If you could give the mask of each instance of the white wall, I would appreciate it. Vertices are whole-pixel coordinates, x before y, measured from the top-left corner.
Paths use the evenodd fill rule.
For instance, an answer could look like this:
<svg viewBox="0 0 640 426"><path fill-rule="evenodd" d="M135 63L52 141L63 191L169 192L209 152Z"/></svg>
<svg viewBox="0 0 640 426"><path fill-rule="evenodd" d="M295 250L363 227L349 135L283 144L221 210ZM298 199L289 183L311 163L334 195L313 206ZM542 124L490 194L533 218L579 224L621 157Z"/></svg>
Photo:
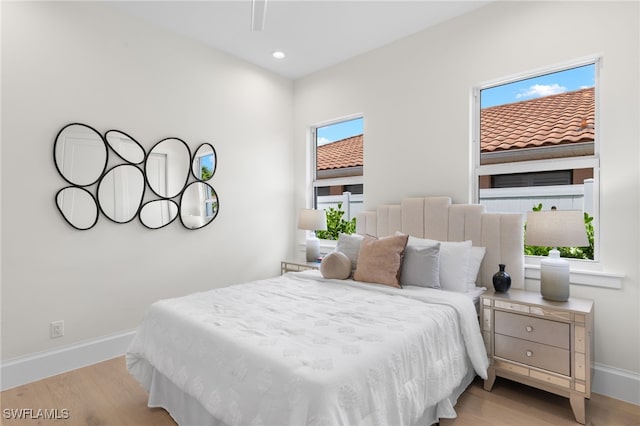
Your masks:
<svg viewBox="0 0 640 426"><path fill-rule="evenodd" d="M355 113L364 113L365 132L364 169L365 207L370 209L381 203L397 203L405 196L426 195L451 195L455 202L468 202L470 191L470 95L472 87L482 82L599 53L603 59L600 82L601 196L601 259L604 270L625 274L622 290L572 286L572 296L595 299L595 362L634 373L640 373L640 278L638 261L640 257L639 198L640 193L639 140L639 58L639 2L498 2L297 81L294 86L295 206L302 207L305 201L305 178L306 134L308 125Z"/></svg>
<svg viewBox="0 0 640 426"><path fill-rule="evenodd" d="M95 2L2 2L2 360L136 328L147 306L158 299L278 274L280 259L287 254L292 236L292 87L292 82L222 53L155 28ZM55 207L54 196L65 184L53 165L53 140L59 130L69 122L84 122L103 132L113 128L128 132L148 151L158 140L174 136L185 140L193 152L201 142L211 142L218 153L218 169L210 182L220 197L220 213L213 223L198 231L185 230L179 222L156 231L146 229L137 221L118 226L102 216L94 229L82 232L68 226ZM60 339L49 339L49 322L64 319L66 335Z"/></svg>

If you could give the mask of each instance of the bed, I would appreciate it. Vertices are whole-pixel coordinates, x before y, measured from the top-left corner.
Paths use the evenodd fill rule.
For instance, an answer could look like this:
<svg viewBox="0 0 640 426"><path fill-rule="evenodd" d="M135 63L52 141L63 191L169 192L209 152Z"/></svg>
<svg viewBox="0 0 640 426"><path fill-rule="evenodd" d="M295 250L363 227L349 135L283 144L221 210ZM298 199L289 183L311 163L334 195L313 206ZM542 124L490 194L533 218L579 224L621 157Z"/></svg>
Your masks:
<svg viewBox="0 0 640 426"><path fill-rule="evenodd" d="M180 425L430 425L442 418L454 418L456 400L477 374L485 379L488 361L473 302L501 263L508 263L514 289L523 287L522 222L521 215L486 213L480 205L453 205L448 197L407 198L397 205L385 205L359 215L357 233L376 236L382 242L400 234L446 242L470 241L474 247L485 247L473 291L451 291L414 285L396 287L368 281L326 278L318 271L304 271L160 301L149 307L126 355L127 368L149 393L148 406L165 408Z"/></svg>

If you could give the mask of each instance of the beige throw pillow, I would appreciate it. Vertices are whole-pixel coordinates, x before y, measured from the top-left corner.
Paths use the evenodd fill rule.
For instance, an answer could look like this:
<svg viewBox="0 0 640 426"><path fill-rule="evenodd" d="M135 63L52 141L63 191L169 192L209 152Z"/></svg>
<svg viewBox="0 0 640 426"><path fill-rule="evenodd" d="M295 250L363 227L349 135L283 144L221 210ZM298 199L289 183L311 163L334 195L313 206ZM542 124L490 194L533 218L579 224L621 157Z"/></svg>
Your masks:
<svg viewBox="0 0 640 426"><path fill-rule="evenodd" d="M320 271L323 277L329 279L347 279L351 274L351 261L347 255L341 252L329 252L322 260L320 266Z"/></svg>
<svg viewBox="0 0 640 426"><path fill-rule="evenodd" d="M408 235L397 235L385 237L379 239L366 234L360 246L354 279L360 281L383 284L398 288L401 288L400 281L400 274L402 263L402 258L406 245L408 239Z"/></svg>

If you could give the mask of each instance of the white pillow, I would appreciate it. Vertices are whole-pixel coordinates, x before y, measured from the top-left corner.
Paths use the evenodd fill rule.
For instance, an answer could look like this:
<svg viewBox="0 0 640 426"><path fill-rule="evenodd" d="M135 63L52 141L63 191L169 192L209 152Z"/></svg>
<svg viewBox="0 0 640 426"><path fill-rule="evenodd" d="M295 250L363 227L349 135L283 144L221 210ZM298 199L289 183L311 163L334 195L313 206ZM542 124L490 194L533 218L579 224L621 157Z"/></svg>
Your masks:
<svg viewBox="0 0 640 426"><path fill-rule="evenodd" d="M354 234L348 234L340 233L339 237L337 242L335 251L343 253L350 259L351 265L352 275L355 270L357 265L357 261L361 243L364 237L362 235Z"/></svg>
<svg viewBox="0 0 640 426"><path fill-rule="evenodd" d="M401 285L412 285L435 288L440 288L439 267L439 260L440 242L429 245L407 245L404 255L401 276Z"/></svg>
<svg viewBox="0 0 640 426"><path fill-rule="evenodd" d="M335 251L327 254L322 260L320 266L320 271L323 277L329 279L347 279L351 274L351 263L349 258L342 252Z"/></svg>
<svg viewBox="0 0 640 426"><path fill-rule="evenodd" d="M467 284L468 290L474 290L477 284L476 283L478 276L479 271L481 264L486 252L486 248L482 247L472 246L471 248L469 262L467 280Z"/></svg>
<svg viewBox="0 0 640 426"><path fill-rule="evenodd" d="M468 288L468 278L471 248L472 244L470 240L460 242L452 242L444 241L440 242L439 263L439 275L441 288L448 291L467 292ZM432 244L439 241L434 240L409 237L408 245L419 245Z"/></svg>

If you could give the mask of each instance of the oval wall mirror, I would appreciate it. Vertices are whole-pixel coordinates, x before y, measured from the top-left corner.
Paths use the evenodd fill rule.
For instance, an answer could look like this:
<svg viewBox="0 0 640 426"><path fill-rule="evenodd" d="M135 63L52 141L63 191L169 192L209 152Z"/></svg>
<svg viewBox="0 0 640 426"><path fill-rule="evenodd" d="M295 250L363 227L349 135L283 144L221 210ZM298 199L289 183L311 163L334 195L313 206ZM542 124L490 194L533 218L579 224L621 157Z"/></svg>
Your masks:
<svg viewBox="0 0 640 426"><path fill-rule="evenodd" d="M199 229L207 225L217 216L219 209L219 203L217 194L213 187L204 182L192 182L185 188L180 201L180 219L183 225L189 229Z"/></svg>
<svg viewBox="0 0 640 426"><path fill-rule="evenodd" d="M178 205L172 200L153 200L144 204L140 210L139 215L140 222L146 227L150 229L158 229L168 225L176 219L178 214Z"/></svg>
<svg viewBox="0 0 640 426"><path fill-rule="evenodd" d="M150 151L145 161L145 174L148 185L155 194L163 198L172 198L180 194L184 189L188 179L190 166L191 154L189 149L185 142L177 138L168 138L157 143Z"/></svg>
<svg viewBox="0 0 640 426"><path fill-rule="evenodd" d="M108 155L107 146L101 134L91 127L80 123L72 123L62 128L57 135L54 144L54 163L61 176L69 183L79 186L88 186L97 182L106 170Z"/></svg>
<svg viewBox="0 0 640 426"><path fill-rule="evenodd" d="M105 139L114 152L125 161L131 164L141 164L145 158L145 152L143 148L134 138L123 132L116 130L110 130L105 133Z"/></svg>
<svg viewBox="0 0 640 426"><path fill-rule="evenodd" d="M195 178L200 181L207 181L211 179L215 172L217 163L215 150L211 144L207 143L202 143L197 149L194 154L192 162L192 173Z"/></svg>
<svg viewBox="0 0 640 426"><path fill-rule="evenodd" d="M100 181L98 185L97 197L100 209L107 218L117 223L126 223L132 220L137 214L141 205L144 193L144 177L142 171L133 165L123 164L114 167L108 171Z"/></svg>
<svg viewBox="0 0 640 426"><path fill-rule="evenodd" d="M98 207L96 201L91 193L84 188L73 186L69 186L58 191L56 195L56 205L66 222L78 230L87 230L91 228L97 223L98 217Z"/></svg>

